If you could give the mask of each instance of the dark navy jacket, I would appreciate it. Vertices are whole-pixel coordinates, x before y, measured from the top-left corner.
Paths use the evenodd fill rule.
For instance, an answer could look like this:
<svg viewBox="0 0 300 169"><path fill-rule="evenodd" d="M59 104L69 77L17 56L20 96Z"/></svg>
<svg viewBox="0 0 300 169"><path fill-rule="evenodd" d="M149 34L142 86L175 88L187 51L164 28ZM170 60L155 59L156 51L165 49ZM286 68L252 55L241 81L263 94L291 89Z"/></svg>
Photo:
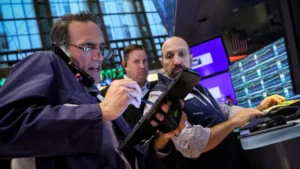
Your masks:
<svg viewBox="0 0 300 169"><path fill-rule="evenodd" d="M212 169L243 169L244 159L243 159L241 146L235 135L231 134L221 142L217 147L210 151L202 154L198 159L191 159L183 157L179 152L178 154L179 166L177 167L183 169L187 168ZM194 88L191 93L196 96L192 98L184 100L184 106L183 111L187 114L188 120L192 125L201 125L204 127L210 127L210 128L227 120L219 105L207 89L202 86L198 84ZM158 74L159 81L156 87L151 90L153 91L162 91L170 82L170 78L164 75Z"/></svg>
<svg viewBox="0 0 300 169"><path fill-rule="evenodd" d="M57 56L51 52L38 52L26 58L16 65L8 77L5 84L0 90L0 158L32 157L36 157L36 163L37 169L62 169L66 168L79 169L87 168L92 169L99 169L103 168L116 169L125 169L124 163L114 149L109 135L102 122L101 110L95 98L90 95L80 83L78 83L74 76L64 62ZM137 155L140 169L147 168L163 168L159 160L153 147L153 140L137 148L141 155ZM128 129L128 125L122 118L118 118L115 123L121 126L114 126L122 130Z"/></svg>

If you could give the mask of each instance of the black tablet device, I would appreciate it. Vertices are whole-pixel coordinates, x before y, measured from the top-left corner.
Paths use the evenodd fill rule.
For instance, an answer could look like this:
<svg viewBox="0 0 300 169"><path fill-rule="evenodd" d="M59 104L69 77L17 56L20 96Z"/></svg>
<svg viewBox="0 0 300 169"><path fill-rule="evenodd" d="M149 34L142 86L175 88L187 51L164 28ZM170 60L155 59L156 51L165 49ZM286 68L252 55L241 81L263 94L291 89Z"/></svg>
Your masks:
<svg viewBox="0 0 300 169"><path fill-rule="evenodd" d="M177 100L177 104L179 99L183 100L192 90L196 86L200 79L200 77L198 73L190 69L185 69L178 73L174 79L170 80L169 84L165 86L165 90L163 92L159 97L153 104L149 110L139 121L135 126L130 133L120 145L118 148L119 150L123 149L126 145L130 145L137 144L135 138L140 137L137 135L144 132L140 131L144 128L141 127L143 126L155 117L156 113L161 112L161 106L169 100ZM169 119L165 123L163 128L159 128L160 131L166 132L174 130L178 127L181 117L181 110L178 114L179 111L176 110L165 115L165 119Z"/></svg>

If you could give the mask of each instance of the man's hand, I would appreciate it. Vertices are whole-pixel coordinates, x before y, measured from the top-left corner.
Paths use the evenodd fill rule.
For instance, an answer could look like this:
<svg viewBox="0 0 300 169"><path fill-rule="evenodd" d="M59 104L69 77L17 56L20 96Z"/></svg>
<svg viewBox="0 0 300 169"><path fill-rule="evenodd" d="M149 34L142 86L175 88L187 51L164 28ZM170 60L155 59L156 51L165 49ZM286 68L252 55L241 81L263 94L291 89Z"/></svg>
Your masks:
<svg viewBox="0 0 300 169"><path fill-rule="evenodd" d="M161 150L166 146L170 139L175 137L180 134L181 130L185 127L185 122L187 121L187 117L185 113L183 111L182 114L181 118L180 123L177 129L174 130L167 133L165 133L158 131L158 134L154 142L154 146L156 150L160 151ZM168 104L163 104L161 108L163 111L167 113L169 110L169 106L171 105L170 101ZM161 121L163 121L164 117L162 114L158 113L156 116L157 119ZM153 126L157 126L158 124L157 122L153 121L151 121L151 125ZM180 100L180 103L183 108L183 102L184 101Z"/></svg>
<svg viewBox="0 0 300 169"><path fill-rule="evenodd" d="M134 105L137 108L139 108L141 103L141 90L138 84L134 81L130 79L124 79L120 80L117 80L113 81L109 88L103 101L99 104L101 108L103 121L108 121L113 120L120 116L130 104Z"/></svg>
<svg viewBox="0 0 300 169"><path fill-rule="evenodd" d="M235 116L230 119L230 121L232 121L235 127L240 127L244 125L248 122L249 122L250 119L255 116L264 115L264 113L259 111L255 109L248 108L244 108L240 110Z"/></svg>
<svg viewBox="0 0 300 169"><path fill-rule="evenodd" d="M277 95L273 95L265 98L260 104L260 105L255 108L260 111L261 111L266 109L270 107L285 101L286 99L286 98L276 94Z"/></svg>

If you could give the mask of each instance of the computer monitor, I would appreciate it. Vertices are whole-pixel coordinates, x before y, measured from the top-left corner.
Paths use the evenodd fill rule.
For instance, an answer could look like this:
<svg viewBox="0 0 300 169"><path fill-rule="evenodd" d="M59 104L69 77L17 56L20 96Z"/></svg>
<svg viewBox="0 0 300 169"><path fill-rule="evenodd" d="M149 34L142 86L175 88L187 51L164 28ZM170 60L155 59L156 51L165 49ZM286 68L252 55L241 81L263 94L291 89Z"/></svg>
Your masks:
<svg viewBox="0 0 300 169"><path fill-rule="evenodd" d="M217 37L217 38L212 39L200 44L191 47L190 50L193 55L192 68L193 70L197 71L202 78L205 77L210 76L217 73L228 70L229 62L228 58L227 53L223 44L222 38L221 37Z"/></svg>
<svg viewBox="0 0 300 169"><path fill-rule="evenodd" d="M111 84L113 80L120 79L122 79L124 76L124 72L122 67L118 67L116 68L112 68L101 70L100 74L101 80L101 86L111 85L109 84Z"/></svg>
<svg viewBox="0 0 300 169"><path fill-rule="evenodd" d="M293 89L291 82L291 78L289 64L286 49L284 38L282 38L249 55L245 58L229 66L229 70L231 75L232 82L234 90L238 105L245 107L255 107L266 97L274 94L278 94L287 98L294 96Z"/></svg>
<svg viewBox="0 0 300 169"><path fill-rule="evenodd" d="M224 72L226 73L219 74L215 76L207 78L207 79L200 80L199 83L200 84L209 90L209 91L213 96L214 98L220 102L224 102L224 104L227 100L226 99L230 97L233 101L235 105L236 103L236 101L234 92L230 76L229 72Z"/></svg>
<svg viewBox="0 0 300 169"><path fill-rule="evenodd" d="M0 78L0 89L4 84L4 83L6 80L6 78Z"/></svg>

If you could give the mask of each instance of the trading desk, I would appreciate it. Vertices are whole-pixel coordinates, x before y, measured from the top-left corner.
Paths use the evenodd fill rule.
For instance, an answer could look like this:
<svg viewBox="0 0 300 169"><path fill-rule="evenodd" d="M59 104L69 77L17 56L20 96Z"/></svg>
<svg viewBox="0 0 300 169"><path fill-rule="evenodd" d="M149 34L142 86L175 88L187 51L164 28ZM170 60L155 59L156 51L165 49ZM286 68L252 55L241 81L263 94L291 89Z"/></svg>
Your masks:
<svg viewBox="0 0 300 169"><path fill-rule="evenodd" d="M293 126L264 133L240 139L242 147L245 151L249 161L250 169L300 169L300 124L298 124Z"/></svg>

